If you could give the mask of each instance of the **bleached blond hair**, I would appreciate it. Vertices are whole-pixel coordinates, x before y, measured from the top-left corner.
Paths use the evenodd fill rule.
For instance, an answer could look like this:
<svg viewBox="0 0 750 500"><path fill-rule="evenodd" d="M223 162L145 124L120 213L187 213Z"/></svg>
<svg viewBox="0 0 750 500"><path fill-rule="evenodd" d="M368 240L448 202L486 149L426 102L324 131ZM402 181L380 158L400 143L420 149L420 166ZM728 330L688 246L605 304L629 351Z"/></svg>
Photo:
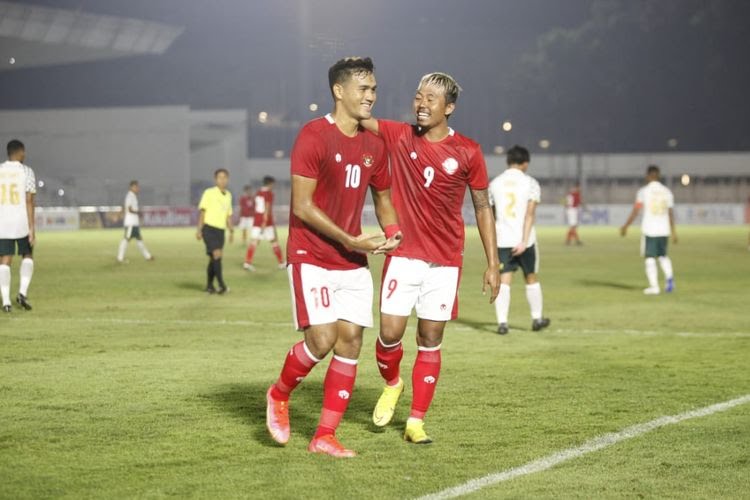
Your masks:
<svg viewBox="0 0 750 500"><path fill-rule="evenodd" d="M455 103L462 89L455 79L450 74L439 72L425 74L421 79L417 89L418 91L426 85L432 85L443 90L447 104Z"/></svg>

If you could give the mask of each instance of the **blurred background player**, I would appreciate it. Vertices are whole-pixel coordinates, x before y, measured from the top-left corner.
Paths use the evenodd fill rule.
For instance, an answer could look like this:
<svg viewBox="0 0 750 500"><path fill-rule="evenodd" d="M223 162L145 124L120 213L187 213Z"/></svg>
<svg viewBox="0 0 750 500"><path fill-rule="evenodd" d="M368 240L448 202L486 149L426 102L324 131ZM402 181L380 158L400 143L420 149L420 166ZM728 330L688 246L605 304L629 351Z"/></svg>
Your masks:
<svg viewBox="0 0 750 500"><path fill-rule="evenodd" d="M665 292L670 293L675 288L672 261L667 255L668 241L670 234L675 244L678 240L675 228L673 211L674 201L673 193L664 185L660 181L660 171L658 166L650 165L647 169L646 177L647 185L638 190L634 207L625 223L620 229L621 236L625 236L629 227L643 208L643 215L641 223L642 234L641 245L641 253L645 258L645 269L649 287L643 290L646 295L656 295L660 293L658 279L657 258L665 278Z"/></svg>
<svg viewBox="0 0 750 500"><path fill-rule="evenodd" d="M25 158L25 147L23 143L14 139L7 144L8 160L0 165L0 290L3 311L7 313L11 312L10 290L11 286L11 265L13 256L16 252L21 256L19 293L16 298L17 303L26 310L33 309L27 297L34 268L32 253L35 242L35 204L36 182L33 170L24 164Z"/></svg>
<svg viewBox="0 0 750 500"><path fill-rule="evenodd" d="M307 451L339 457L353 457L355 452L342 446L335 434L352 395L364 328L373 326L372 310L373 286L365 253L372 251L384 252L397 246L401 236L395 211L390 200L390 175L383 141L360 127L360 121L371 116L371 109L376 99L374 69L371 59L347 58L337 62L329 70L329 82L334 102L334 112L306 124L299 133L291 154L292 196L287 257L295 323L298 329L304 331L304 339L293 346L287 353L280 376L267 392L267 427L273 439L280 444L287 444L290 433L288 406L291 392L330 351L333 355L324 382L323 406L318 427ZM369 186L379 222L389 237L384 243L371 235L361 234L361 214Z"/></svg>
<svg viewBox="0 0 750 500"><path fill-rule="evenodd" d="M256 194L254 201L255 213L253 225L250 238L251 240L247 249L245 262L243 265L244 269L251 271L256 271L252 262L257 246L261 240L266 240L271 243L273 252L277 259L279 269L283 269L286 267L284 263L281 248L278 241L272 210L274 198L273 188L275 181L274 177L268 176L263 177L263 185Z"/></svg>
<svg viewBox="0 0 750 500"><path fill-rule="evenodd" d="M117 259L120 263L124 262L126 251L130 240L135 237L138 248L145 260L150 261L154 259L144 244L140 230L140 214L138 201L139 185L138 181L134 180L130 182L129 189L124 202L124 219L123 223L125 232L124 236L120 243L118 251Z"/></svg>
<svg viewBox="0 0 750 500"><path fill-rule="evenodd" d="M577 245L583 245L578 235L577 230L580 220L580 212L583 207L581 194L580 191L580 183L576 182L568 193L565 198L565 211L567 224L569 229L566 238L565 244L570 245L573 241Z"/></svg>
<svg viewBox="0 0 750 500"><path fill-rule="evenodd" d="M526 286L526 295L532 318L532 331L538 331L550 325L550 320L543 317L543 295L537 274L539 267L539 252L534 224L536 208L541 199L540 187L536 179L526 174L530 161L530 155L527 149L517 145L508 150L506 161L508 168L491 182L489 192L495 211L496 228L498 236L498 253L501 264L501 284L498 298L495 304L498 325L497 334L508 334L508 317L511 298L511 286L513 274L520 266L524 275Z"/></svg>
<svg viewBox="0 0 750 500"><path fill-rule="evenodd" d="M228 290L223 278L222 264L223 248L225 241L225 231L229 229L229 243L233 240L233 229L231 217L233 212L232 206L232 194L227 188L229 177L229 172L222 168L215 171L214 177L216 185L204 191L199 204L199 217L196 238L204 241L209 261L207 269L207 281L206 292L210 294L218 293L224 295ZM214 286L214 278L218 283L218 291Z"/></svg>
<svg viewBox="0 0 750 500"><path fill-rule="evenodd" d="M400 376L400 363L403 356L402 341L412 309L416 309L418 320L416 338L418 351L412 372L412 404L404 435L406 441L419 444L432 442L424 429L424 418L433 399L441 368L441 346L447 321L456 318L458 313L458 291L465 239L462 207L467 185L471 193L479 232L487 260L487 268L483 276L483 292L489 285L491 292L490 303L496 298L499 281L495 231L487 192L488 182L487 170L480 146L469 138L457 133L448 126L448 119L455 109L460 87L452 76L436 72L422 76L412 103L417 125L386 120L369 120L362 124L384 138L391 160L393 201L404 231L403 243L385 260L381 291L381 329L376 344L376 362L386 385L373 411L373 422L378 426L386 426L390 421L405 384Z"/></svg>
<svg viewBox="0 0 750 500"><path fill-rule="evenodd" d="M238 228L242 230L241 242L242 246L247 244L248 230L252 229L254 216L254 204L251 185L245 185L243 188L243 193L239 200L239 208L240 216L238 226Z"/></svg>

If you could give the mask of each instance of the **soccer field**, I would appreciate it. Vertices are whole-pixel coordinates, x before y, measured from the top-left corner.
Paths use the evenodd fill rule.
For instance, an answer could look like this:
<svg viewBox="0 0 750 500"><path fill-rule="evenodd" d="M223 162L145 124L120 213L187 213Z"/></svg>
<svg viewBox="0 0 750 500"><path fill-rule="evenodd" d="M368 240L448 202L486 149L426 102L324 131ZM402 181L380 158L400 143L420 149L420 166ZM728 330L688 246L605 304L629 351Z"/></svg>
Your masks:
<svg viewBox="0 0 750 500"><path fill-rule="evenodd" d="M373 356L376 329L366 330L356 388L338 436L360 455L347 461L312 455L305 451L320 412L325 364L316 368L291 398L291 441L284 449L271 442L265 428L265 390L278 375L286 350L301 336L293 330L286 273L278 270L267 243L257 250L256 274L241 270L244 247L229 244L223 264L230 294L210 297L203 293L206 259L192 229L144 229L144 238L157 260L145 263L132 243L125 266L114 261L121 230L41 233L36 251L36 269L29 296L35 308L0 317L0 498L186 497L221 498L413 498L458 486L474 478L516 468L608 433L750 394L750 255L745 227L680 227L680 244L670 246L676 274L676 293L644 297L645 278L636 229L623 240L614 228L582 228L583 247L564 247L564 228L544 228L540 231L541 273L546 315L553 319L550 329L533 333L520 273L513 287L509 336L496 336L494 310L480 293L484 260L475 227L469 228L458 320L449 324L443 349L443 372L425 427L436 442L427 446L406 445L401 436L408 411L411 366L415 353L412 319L403 365L408 386L392 424L380 432L369 421L382 385ZM540 471L491 485L471 495L477 498L750 497L750 403L663 427ZM378 287L382 256L369 259ZM13 295L18 284L17 261L13 263Z"/></svg>

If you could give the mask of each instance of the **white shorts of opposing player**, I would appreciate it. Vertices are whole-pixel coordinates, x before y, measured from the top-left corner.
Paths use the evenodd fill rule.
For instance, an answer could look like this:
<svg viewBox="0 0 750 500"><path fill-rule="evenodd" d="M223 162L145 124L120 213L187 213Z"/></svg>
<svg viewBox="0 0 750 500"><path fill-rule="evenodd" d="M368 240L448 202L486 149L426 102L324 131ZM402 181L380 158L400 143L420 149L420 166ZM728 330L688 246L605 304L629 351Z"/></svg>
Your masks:
<svg viewBox="0 0 750 500"><path fill-rule="evenodd" d="M457 291L460 274L458 267L433 264L422 260L400 257L391 257L387 262L381 293L381 313L398 316L410 316L412 309L416 309L418 318L435 321L447 321L452 319L456 307Z"/></svg>
<svg viewBox="0 0 750 500"><path fill-rule="evenodd" d="M363 327L373 327L372 303L373 299L373 287L372 276L368 268L363 267L351 270L330 270L310 264L290 264L287 268L292 296L293 314L296 328L301 331L308 326L332 323L338 320L344 320Z"/></svg>

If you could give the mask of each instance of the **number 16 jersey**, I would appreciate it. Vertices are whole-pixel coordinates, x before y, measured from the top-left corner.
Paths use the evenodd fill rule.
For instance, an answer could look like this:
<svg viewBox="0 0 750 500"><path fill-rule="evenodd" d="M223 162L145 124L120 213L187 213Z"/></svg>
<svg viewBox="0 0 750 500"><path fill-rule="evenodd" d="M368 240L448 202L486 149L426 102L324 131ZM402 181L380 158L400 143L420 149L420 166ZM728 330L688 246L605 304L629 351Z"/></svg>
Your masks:
<svg viewBox="0 0 750 500"><path fill-rule="evenodd" d="M480 146L472 140L450 129L448 137L438 142L429 142L420 132L419 128L406 123L380 119L378 123L379 134L384 140L391 160L392 188L392 199L404 237L402 243L391 255L418 259L434 264L461 267L464 245L464 222L462 212L467 185L474 190L484 190L489 186L486 166Z"/></svg>
<svg viewBox="0 0 750 500"><path fill-rule="evenodd" d="M309 122L301 129L291 153L291 174L317 180L313 198L314 204L342 229L352 235L361 235L362 210L369 185L379 192L390 188L391 180L383 141L374 134L360 128L356 136L349 137L341 133L330 114ZM367 266L367 258L365 254L348 250L338 243L307 225L292 212L294 207L290 207L289 237L287 245L287 262L292 263L306 263L333 270L347 270Z"/></svg>

